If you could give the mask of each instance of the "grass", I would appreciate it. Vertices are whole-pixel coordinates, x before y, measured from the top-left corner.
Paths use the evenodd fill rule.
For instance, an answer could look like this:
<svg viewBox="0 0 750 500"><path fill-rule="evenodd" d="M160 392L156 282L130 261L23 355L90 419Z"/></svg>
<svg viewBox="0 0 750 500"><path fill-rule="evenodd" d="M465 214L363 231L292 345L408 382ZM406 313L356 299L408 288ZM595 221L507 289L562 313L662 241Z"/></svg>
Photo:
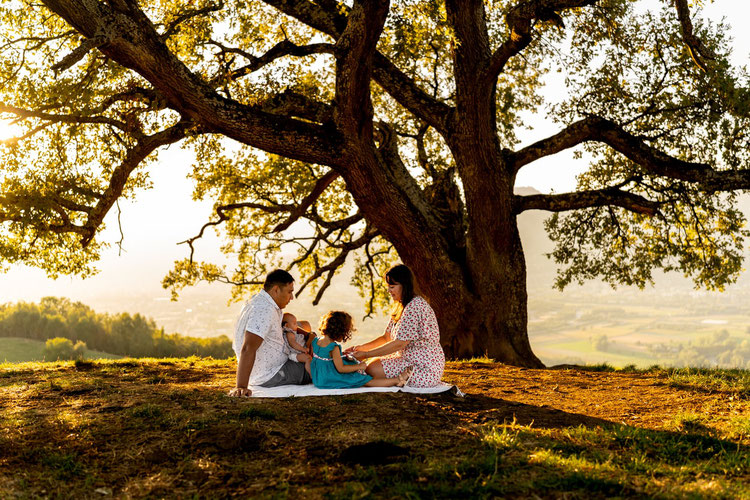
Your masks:
<svg viewBox="0 0 750 500"><path fill-rule="evenodd" d="M267 399L230 399L224 394L234 381L234 363L223 360L189 358L9 364L0 365L0 498L93 498L111 494L114 498L190 498L194 497L311 498L750 498L750 403L743 399L732 401L731 411L720 414L722 401L744 389L747 373L730 371L618 370L601 366L577 370L522 370L486 361L450 362L445 377L472 395L464 399L446 395L417 395L402 393L366 393L343 397ZM636 400L644 405L642 418L667 396L705 402L679 413L664 412L661 425L626 425L604 418L589 405L595 396L580 398L580 381L605 385L606 398L614 400L639 389Z"/></svg>
<svg viewBox="0 0 750 500"><path fill-rule="evenodd" d="M688 388L696 390L712 391L730 394L731 396L745 398L750 397L750 371L733 369L731 370L719 370L704 368L685 368L683 369L668 369L669 383L672 387L683 388Z"/></svg>
<svg viewBox="0 0 750 500"><path fill-rule="evenodd" d="M35 361L44 361L44 352L45 342L30 339L6 337L0 337L0 363L17 363ZM86 349L85 357L91 359L118 359L122 357L99 351Z"/></svg>

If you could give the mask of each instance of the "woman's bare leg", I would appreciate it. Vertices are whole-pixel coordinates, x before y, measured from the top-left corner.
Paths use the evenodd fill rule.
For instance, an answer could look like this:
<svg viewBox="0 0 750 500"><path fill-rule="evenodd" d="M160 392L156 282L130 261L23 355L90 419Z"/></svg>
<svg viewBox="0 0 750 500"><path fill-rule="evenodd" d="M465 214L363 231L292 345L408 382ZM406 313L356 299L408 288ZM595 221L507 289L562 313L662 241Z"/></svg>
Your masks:
<svg viewBox="0 0 750 500"><path fill-rule="evenodd" d="M380 360L376 360L368 365L366 369L366 373L371 376L375 379L383 379L387 378L382 364Z"/></svg>

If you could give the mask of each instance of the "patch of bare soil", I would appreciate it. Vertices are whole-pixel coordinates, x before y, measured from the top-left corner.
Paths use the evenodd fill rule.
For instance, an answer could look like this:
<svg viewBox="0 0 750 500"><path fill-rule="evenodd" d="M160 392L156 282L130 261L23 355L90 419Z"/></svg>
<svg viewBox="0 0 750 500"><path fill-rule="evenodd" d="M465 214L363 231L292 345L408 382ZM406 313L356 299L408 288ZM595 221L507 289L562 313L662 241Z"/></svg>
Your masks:
<svg viewBox="0 0 750 500"><path fill-rule="evenodd" d="M475 421L492 420L502 421L515 417L521 425L534 424L541 427L560 427L581 424L590 425L605 421L652 429L664 429L670 426L675 415L682 413L695 413L709 415L714 422L727 422L733 417L749 414L750 406L748 400L730 391L708 390L699 387L683 388L670 383L664 372L628 372L590 371L574 367L538 370L512 367L500 364L485 364L447 363L444 380L457 385L470 395L465 402L455 403L454 408Z"/></svg>

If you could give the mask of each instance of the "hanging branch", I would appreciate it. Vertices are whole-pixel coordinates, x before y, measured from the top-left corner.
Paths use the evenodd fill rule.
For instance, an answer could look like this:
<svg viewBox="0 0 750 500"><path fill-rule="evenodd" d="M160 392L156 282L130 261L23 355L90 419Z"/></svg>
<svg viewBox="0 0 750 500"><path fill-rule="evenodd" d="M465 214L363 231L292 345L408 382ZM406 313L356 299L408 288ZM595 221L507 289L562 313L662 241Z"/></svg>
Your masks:
<svg viewBox="0 0 750 500"><path fill-rule="evenodd" d="M681 27L682 35L684 41L693 60L696 64L703 72L708 73L709 71L708 61L714 61L716 58L715 54L709 49L705 45L700 38L695 35L693 25L691 19L687 0L673 0Z"/></svg>
<svg viewBox="0 0 750 500"><path fill-rule="evenodd" d="M161 36L162 40L166 40L171 36L176 33L180 25L185 22L196 17L218 11L223 9L225 4L221 0L218 5L210 6L200 9L190 9L178 14L176 18L169 23L165 31Z"/></svg>

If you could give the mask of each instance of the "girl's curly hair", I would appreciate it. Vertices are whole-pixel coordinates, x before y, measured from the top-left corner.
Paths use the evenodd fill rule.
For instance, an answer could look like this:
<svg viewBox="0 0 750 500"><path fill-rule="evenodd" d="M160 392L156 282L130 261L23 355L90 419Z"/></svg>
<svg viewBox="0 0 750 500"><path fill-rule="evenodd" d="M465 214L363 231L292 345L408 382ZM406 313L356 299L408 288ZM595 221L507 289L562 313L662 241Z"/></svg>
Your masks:
<svg viewBox="0 0 750 500"><path fill-rule="evenodd" d="M337 342L345 342L350 339L354 330L353 321L351 315L343 311L330 311L320 321L319 331L324 335Z"/></svg>

